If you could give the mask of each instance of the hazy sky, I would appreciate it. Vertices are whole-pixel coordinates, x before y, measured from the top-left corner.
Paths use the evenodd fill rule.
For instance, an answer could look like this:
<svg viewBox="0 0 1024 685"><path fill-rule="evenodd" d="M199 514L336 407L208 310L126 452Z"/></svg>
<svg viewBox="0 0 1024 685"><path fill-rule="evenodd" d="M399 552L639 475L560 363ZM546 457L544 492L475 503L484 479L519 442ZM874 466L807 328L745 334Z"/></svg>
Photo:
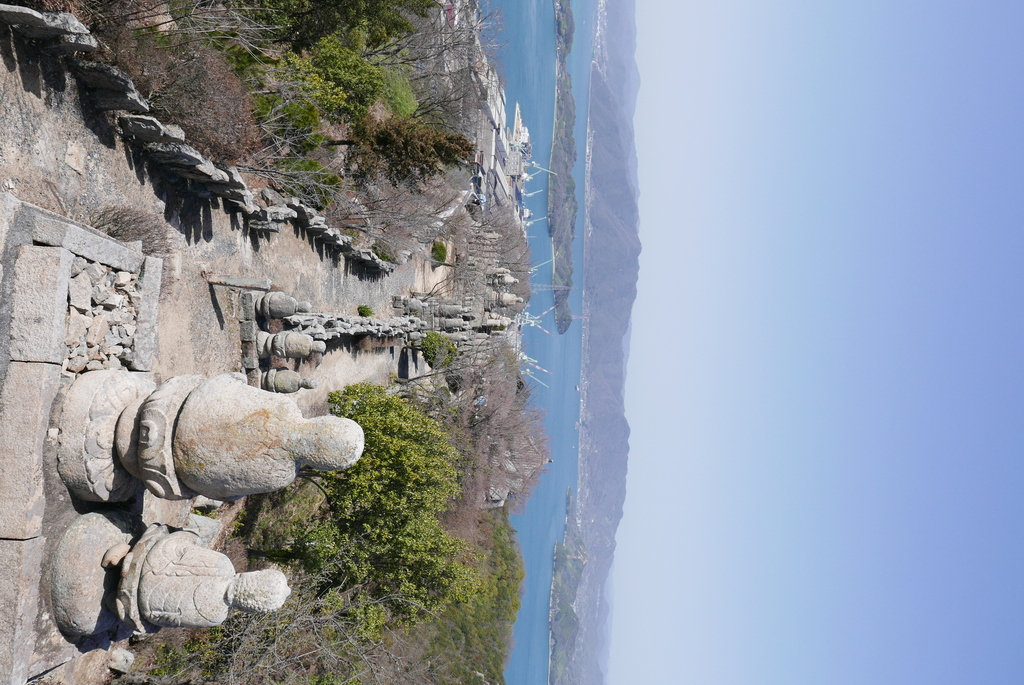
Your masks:
<svg viewBox="0 0 1024 685"><path fill-rule="evenodd" d="M636 121L641 188L641 274L633 321L626 401L632 432L627 499L616 550L610 684L661 683L708 685L1024 684L1024 37L1024 2L918 0L638 0L640 91Z"/></svg>

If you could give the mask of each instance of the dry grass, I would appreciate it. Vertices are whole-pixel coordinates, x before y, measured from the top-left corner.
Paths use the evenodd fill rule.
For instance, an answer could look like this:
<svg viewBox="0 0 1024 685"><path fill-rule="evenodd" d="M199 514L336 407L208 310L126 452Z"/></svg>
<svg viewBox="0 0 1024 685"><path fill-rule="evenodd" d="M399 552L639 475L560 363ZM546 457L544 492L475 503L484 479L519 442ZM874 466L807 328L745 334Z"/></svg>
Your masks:
<svg viewBox="0 0 1024 685"><path fill-rule="evenodd" d="M118 240L125 242L141 241L143 253L153 256L164 257L172 252L172 243L166 222L155 214L129 206L106 206L92 213L89 218L89 223L97 229Z"/></svg>

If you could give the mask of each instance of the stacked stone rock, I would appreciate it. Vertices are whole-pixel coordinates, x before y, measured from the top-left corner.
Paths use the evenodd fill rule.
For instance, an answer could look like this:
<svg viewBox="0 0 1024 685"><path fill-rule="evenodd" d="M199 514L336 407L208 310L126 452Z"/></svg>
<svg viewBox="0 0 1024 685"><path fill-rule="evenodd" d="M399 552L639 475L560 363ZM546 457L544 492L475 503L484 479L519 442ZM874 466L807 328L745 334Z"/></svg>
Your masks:
<svg viewBox="0 0 1024 685"><path fill-rule="evenodd" d="M130 364L134 357L134 341L137 328L137 309L141 301L141 296L136 287L138 275L125 271L117 271L95 262L90 262L81 257L76 257L72 264L66 334L67 357L63 366L65 375L72 376L79 373L103 369L120 369Z"/></svg>
<svg viewBox="0 0 1024 685"><path fill-rule="evenodd" d="M439 331L457 342L470 340L469 332L488 333L500 329L505 329L513 324L513 318L485 309L483 316L478 318L473 312L473 298L465 298L462 304L433 297L421 296L417 298L415 292L413 297L397 296L393 298L393 307L407 315L418 315L426 324L427 329Z"/></svg>
<svg viewBox="0 0 1024 685"><path fill-rule="evenodd" d="M429 329L427 323L415 316L401 316L385 319L337 314L309 313L290 316L284 319L293 331L305 334L316 340L324 342L346 336L368 336L378 338L401 338L411 342L421 339L424 331Z"/></svg>

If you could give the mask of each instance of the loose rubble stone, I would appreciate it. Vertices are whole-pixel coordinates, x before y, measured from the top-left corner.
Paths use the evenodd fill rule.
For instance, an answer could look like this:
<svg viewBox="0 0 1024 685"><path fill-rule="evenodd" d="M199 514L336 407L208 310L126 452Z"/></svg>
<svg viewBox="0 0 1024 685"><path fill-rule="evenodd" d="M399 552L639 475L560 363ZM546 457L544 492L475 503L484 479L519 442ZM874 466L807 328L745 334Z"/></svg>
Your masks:
<svg viewBox="0 0 1024 685"><path fill-rule="evenodd" d="M91 285L101 285L107 273L107 269L100 264L94 262L87 265L83 272L88 276Z"/></svg>
<svg viewBox="0 0 1024 685"><path fill-rule="evenodd" d="M90 346L96 346L104 339L108 332L109 327L106 315L101 315L94 318L88 330L85 342Z"/></svg>
<svg viewBox="0 0 1024 685"><path fill-rule="evenodd" d="M90 321L83 315L78 312L77 309L72 309L68 319L66 333L64 343L69 346L75 345L81 341L89 327Z"/></svg>
<svg viewBox="0 0 1024 685"><path fill-rule="evenodd" d="M110 651L110 659L108 665L109 669L117 673L127 673L131 668L135 660L135 655L129 650L122 648L118 648Z"/></svg>
<svg viewBox="0 0 1024 685"><path fill-rule="evenodd" d="M72 306L84 312L91 307L92 283L87 273L81 272L69 281L69 299Z"/></svg>

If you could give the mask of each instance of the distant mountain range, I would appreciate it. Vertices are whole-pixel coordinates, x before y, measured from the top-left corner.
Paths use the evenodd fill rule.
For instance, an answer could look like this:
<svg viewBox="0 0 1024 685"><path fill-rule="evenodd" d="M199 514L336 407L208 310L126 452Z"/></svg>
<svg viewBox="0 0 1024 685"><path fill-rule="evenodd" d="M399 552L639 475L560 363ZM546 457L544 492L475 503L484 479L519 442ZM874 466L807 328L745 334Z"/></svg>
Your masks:
<svg viewBox="0 0 1024 685"><path fill-rule="evenodd" d="M615 533L622 514L629 445L629 427L624 414L624 388L627 339L638 274L640 254L637 167L633 127L633 116L640 79L634 58L636 45L635 0L602 0L599 7L589 97L583 314L584 318L582 404L579 484L577 514L587 557L574 605L579 621L579 633L571 645L571 654L559 655L558 684L603 685L609 606L604 594L615 548Z"/></svg>

